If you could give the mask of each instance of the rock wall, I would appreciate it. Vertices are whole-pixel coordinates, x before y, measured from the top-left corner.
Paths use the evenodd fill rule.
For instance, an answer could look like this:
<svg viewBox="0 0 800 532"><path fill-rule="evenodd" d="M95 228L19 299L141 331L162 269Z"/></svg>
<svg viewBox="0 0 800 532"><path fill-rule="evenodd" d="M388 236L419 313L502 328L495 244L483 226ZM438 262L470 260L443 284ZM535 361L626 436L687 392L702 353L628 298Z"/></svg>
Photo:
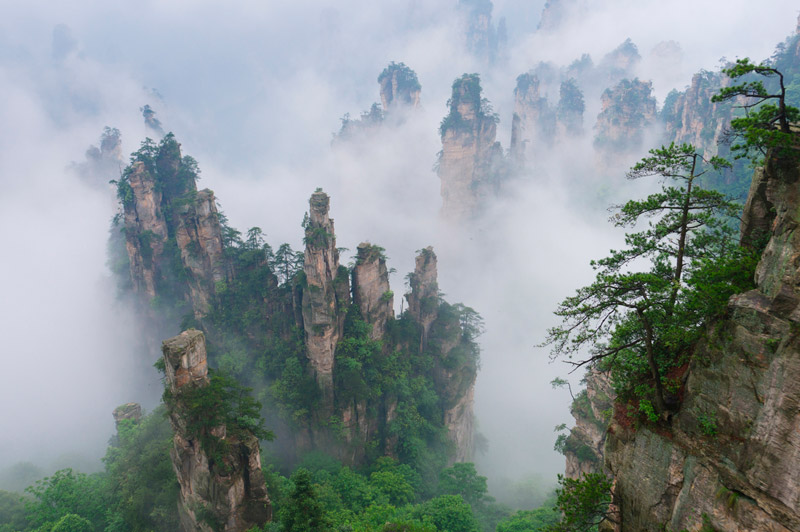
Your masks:
<svg viewBox="0 0 800 532"><path fill-rule="evenodd" d="M549 104L546 98L539 94L539 78L531 73L525 73L517 77L517 84L514 90L514 108L510 147L510 155L515 165L520 167L524 166L526 161L530 161L537 155L553 145L556 129L556 114Z"/></svg>
<svg viewBox="0 0 800 532"><path fill-rule="evenodd" d="M439 294L437 264L437 257L432 247L428 246L420 251L415 260L415 271L410 275L409 282L411 291L405 295L408 302L409 313L422 328L420 350L423 349L432 324L436 317L439 304Z"/></svg>
<svg viewBox="0 0 800 532"><path fill-rule="evenodd" d="M393 302L393 295L389 283L389 276L382 248L366 243L360 243L357 249L356 263L352 275L353 302L359 307L363 319L372 326L371 336L374 341L383 337L387 321L394 317Z"/></svg>
<svg viewBox="0 0 800 532"><path fill-rule="evenodd" d="M465 74L454 82L449 102L450 112L441 125L442 150L438 162L438 175L441 181L442 213L445 218L456 221L472 218L481 212L487 198L495 194L503 177L504 167L503 151L499 142L495 142L497 117L487 107L487 103L481 96L480 80L478 74Z"/></svg>
<svg viewBox="0 0 800 532"><path fill-rule="evenodd" d="M199 437L188 432L183 407L180 401L181 393L209 384L204 335L199 330L189 330L164 342L162 347L165 366L166 383L175 405L169 409L170 421L175 433L170 454L180 487L179 508L181 527L184 532L243 532L271 520L271 506L261 468L259 442L255 436L234 437L228 434L224 425L211 429L212 435L226 441L228 450L223 456L209 457L201 444Z"/></svg>
<svg viewBox="0 0 800 532"><path fill-rule="evenodd" d="M415 72L403 63L399 63L391 62L382 72L377 79L380 86L380 97L384 111L389 112L395 108L409 107L415 109L419 106L421 87Z"/></svg>
<svg viewBox="0 0 800 532"><path fill-rule="evenodd" d="M711 102L711 97L719 92L720 88L729 84L729 79L720 73L703 71L694 75L690 86L665 107L662 114L664 120L667 140L678 144L685 143L691 144L704 151L704 157L708 158L718 154L721 140L730 123L733 108L730 102Z"/></svg>
<svg viewBox="0 0 800 532"><path fill-rule="evenodd" d="M656 101L652 93L652 82L624 79L612 89L605 90L601 97L601 109L594 127L595 131L594 147L600 164L607 167L617 164L620 155L636 153L642 149L646 129L656 121Z"/></svg>
<svg viewBox="0 0 800 532"><path fill-rule="evenodd" d="M329 206L330 200L327 194L319 190L311 195L309 215L305 230L305 242L304 265L305 283L302 300L302 312L306 341L306 352L316 379L323 393L328 411L333 405L333 388L332 377L336 345L342 335L346 308L350 302L348 273L346 268L340 270L339 255L336 245L333 220L329 216Z"/></svg>
<svg viewBox="0 0 800 532"><path fill-rule="evenodd" d="M603 450L606 439L606 431L611 415L615 395L608 374L594 370L590 370L586 377L586 389L579 394L572 403L570 410L576 422L565 443L565 455L566 459L565 476L576 479L587 473L597 473L603 471Z"/></svg>
<svg viewBox="0 0 800 532"><path fill-rule="evenodd" d="M621 514L621 531L699 530L704 523L718 531L779 531L800 530L800 345L800 269L800 237L796 230L800 221L800 171L795 162L770 158L760 178L754 180L750 195L763 194L775 212L749 213L757 226L766 225L763 216L772 217L771 235L756 272L757 289L731 297L727 318L716 324L705 341L697 346L685 380L684 402L667 425L636 427L624 422L624 414L620 410L610 425L605 450L606 464L616 479L615 498Z"/></svg>
<svg viewBox="0 0 800 532"><path fill-rule="evenodd" d="M153 298L164 296L166 300L179 293L189 303L196 317L200 318L208 312L217 282L228 279L231 275L230 266L223 253L222 229L213 192L206 190L197 191L195 162L182 158L179 144L169 134L153 153L141 154L126 171L119 188L123 207L124 227L133 290L141 295L146 308Z"/></svg>

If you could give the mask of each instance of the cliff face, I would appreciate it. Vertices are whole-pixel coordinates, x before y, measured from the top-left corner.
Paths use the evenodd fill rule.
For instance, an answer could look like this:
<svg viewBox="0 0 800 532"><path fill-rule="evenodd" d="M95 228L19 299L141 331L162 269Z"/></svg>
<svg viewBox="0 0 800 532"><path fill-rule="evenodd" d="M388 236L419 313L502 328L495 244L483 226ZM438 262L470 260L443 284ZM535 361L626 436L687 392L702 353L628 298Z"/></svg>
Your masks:
<svg viewBox="0 0 800 532"><path fill-rule="evenodd" d="M175 433L170 454L180 487L179 508L181 527L184 532L243 532L271 520L271 508L261 468L258 438L250 434L235 436L229 434L225 425L210 428L210 435L225 442L226 451L216 455L209 455L201 443L204 434L192 434L186 421L187 413L181 399L185 394L209 385L204 335L200 331L190 330L163 342L166 382L173 401L170 409L170 421Z"/></svg>
<svg viewBox="0 0 800 532"><path fill-rule="evenodd" d="M601 163L609 166L619 155L641 149L645 131L656 119L656 102L652 94L652 83L633 80L624 79L612 89L605 90L601 97L601 109L594 127L595 131L594 146Z"/></svg>
<svg viewBox="0 0 800 532"><path fill-rule="evenodd" d="M800 305L800 237L797 233L798 221L800 172L796 162L769 159L763 172L755 179L750 193L763 199L749 202L753 206L765 201L773 207L749 213L752 226L770 226L770 238L756 272L757 289L731 297L727 318L716 325L706 341L697 346L686 379L683 404L667 426L631 428L616 415L609 428L605 452L606 464L616 479L615 496L622 518L621 531L700 529L704 519L716 531L787 531L800 529L800 478L797 474L800 457Z"/></svg>
<svg viewBox="0 0 800 532"><path fill-rule="evenodd" d="M151 145L134 154L135 160L125 172L118 186L118 192L123 206L125 239L130 265L130 275L134 291L140 294L146 303L157 297L167 298L180 293L193 310L196 317L202 317L207 311L217 283L230 277L230 268L222 252L222 231L212 191L207 190L197 191L195 182L197 169L193 160L181 158L180 145L169 134L158 147Z"/></svg>
<svg viewBox="0 0 800 532"><path fill-rule="evenodd" d="M665 124L667 140L679 143L689 143L704 151L704 156L708 158L718 154L718 148L723 134L730 124L733 108L730 102L711 102L711 97L719 92L720 88L728 84L728 79L719 73L701 72L693 76L690 87L666 103L662 114Z"/></svg>
<svg viewBox="0 0 800 532"><path fill-rule="evenodd" d="M492 22L493 3L489 0L459 0L458 8L462 17L462 25L464 29L466 49L478 59L488 64L493 64L502 53L507 40L505 22L502 17L496 28Z"/></svg>
<svg viewBox="0 0 800 532"><path fill-rule="evenodd" d="M372 339L377 340L383 337L387 321L394 317L393 302L393 294L390 289L388 272L381 248L365 243L360 243L357 249L356 264L353 270L353 301L359 308L363 319L372 326L371 335Z"/></svg>
<svg viewBox="0 0 800 532"><path fill-rule="evenodd" d="M545 97L541 96L539 92L539 80L535 75L528 73L519 75L514 93L514 108L510 148L510 155L516 165L523 166L526 160L530 160L534 156L552 145L554 139L556 127L556 115Z"/></svg>
<svg viewBox="0 0 800 532"><path fill-rule="evenodd" d="M323 191L317 191L311 197L309 215L305 231L305 240L304 269L306 288L303 292L302 305L303 322L306 340L306 352L316 379L322 391L327 405L332 409L333 401L333 390L332 377L336 345L342 334L345 316L344 312L349 304L349 281L346 269L340 272L339 255L336 245L333 221L328 215L330 198Z"/></svg>
<svg viewBox="0 0 800 532"><path fill-rule="evenodd" d="M495 140L497 117L491 111L486 101L481 98L480 80L477 74L466 74L454 82L449 103L450 111L441 124L442 151L438 163L438 174L441 181L442 213L447 219L458 220L471 218L479 213L486 198L495 194L504 173L503 149Z"/></svg>
<svg viewBox="0 0 800 532"><path fill-rule="evenodd" d="M586 389L577 396L571 406L571 413L576 422L565 443L564 452L566 459L565 475L571 478L578 479L582 474L591 473L597 473L603 471L603 450L606 439L606 429L610 419L613 406L614 394L608 374L592 370L586 377Z"/></svg>
<svg viewBox="0 0 800 532"><path fill-rule="evenodd" d="M461 320L470 321L473 311L459 306L452 306L440 300L437 276L437 258L432 248L427 246L416 258L415 269L409 280L411 292L406 295L409 305L409 313L421 328L419 351L434 353L434 382L441 402L444 426L456 452L450 458L451 463L471 460L474 452L474 385L477 374L477 346L472 342L473 337L465 334Z"/></svg>
<svg viewBox="0 0 800 532"><path fill-rule="evenodd" d="M380 86L380 95L383 108L387 112L396 107L406 107L417 108L419 105L421 88L416 73L403 63L399 63L391 62L382 72L377 79Z"/></svg>

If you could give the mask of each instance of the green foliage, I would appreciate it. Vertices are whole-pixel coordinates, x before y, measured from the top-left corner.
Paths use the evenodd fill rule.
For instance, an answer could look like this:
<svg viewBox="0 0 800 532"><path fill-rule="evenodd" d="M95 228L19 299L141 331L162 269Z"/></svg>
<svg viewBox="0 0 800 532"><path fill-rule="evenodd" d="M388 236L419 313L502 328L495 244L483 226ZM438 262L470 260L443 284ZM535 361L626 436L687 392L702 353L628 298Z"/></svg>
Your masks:
<svg viewBox="0 0 800 532"><path fill-rule="evenodd" d="M382 83L387 78L394 76L397 82L398 90L407 90L412 92L421 90L421 86L418 80L416 73L402 62L398 63L392 61L381 73L378 77L377 82Z"/></svg>
<svg viewBox="0 0 800 532"><path fill-rule="evenodd" d="M273 434L264 428L260 410L261 404L251 397L250 389L243 386L232 377L219 371L209 370L209 379L207 384L186 386L175 395L167 389L164 394L164 402L170 412L178 411L185 424L187 435L191 438L197 438L207 455L211 466L220 468L224 471L226 467L222 458L229 450L232 439L244 440L252 435L262 440L273 440ZM226 427L226 438L221 438L213 434L212 429L223 425Z"/></svg>
<svg viewBox="0 0 800 532"><path fill-rule="evenodd" d="M697 420L702 432L704 435L712 438L716 436L718 432L718 427L716 415L714 412L703 412L697 415Z"/></svg>
<svg viewBox="0 0 800 532"><path fill-rule="evenodd" d="M452 467L445 469L440 473L439 492L443 494L454 495L460 495L466 502L472 506L476 506L482 503L494 501L488 495L487 478L477 474L475 467L473 463L456 463Z"/></svg>
<svg viewBox="0 0 800 532"><path fill-rule="evenodd" d="M585 108L583 93L573 78L570 78L560 84L560 94L556 112L558 121L565 125L568 133L573 134L579 133L582 128L582 119Z"/></svg>
<svg viewBox="0 0 800 532"><path fill-rule="evenodd" d="M59 522L64 530L70 530L70 526L85 527L84 519L90 526L83 529L92 532L100 532L104 530L105 518L108 497L104 490L103 477L97 474L87 475L75 472L71 469L63 469L25 489L33 497L25 502L25 510L29 524L33 529L51 531ZM61 519L70 514L78 515L81 519L67 518L62 523Z"/></svg>
<svg viewBox="0 0 800 532"><path fill-rule="evenodd" d="M745 116L731 120L732 135L740 141L732 146L732 150L740 152L737 157L750 157L755 164L769 150L773 150L779 157L798 158L798 150L796 138L790 127L790 123L800 121L800 109L787 105L784 75L781 71L768 64L752 64L748 58L739 59L730 67L723 69L724 73L734 80L745 79L742 83L722 88L711 100L715 102L745 98L744 102L737 106L744 110ZM753 74L769 79L773 78L779 81L775 91L768 90L761 79L753 79Z"/></svg>
<svg viewBox="0 0 800 532"><path fill-rule="evenodd" d="M172 444L173 432L165 416L165 409L161 406L138 422L131 420L122 420L118 426L117 441L108 448L104 461L106 467L107 481L106 488L111 500L108 506L109 532L120 530L132 532L168 532L178 529L177 506L179 487L169 454Z"/></svg>
<svg viewBox="0 0 800 532"><path fill-rule="evenodd" d="M480 83L480 76L474 72L473 74L464 74L459 78L455 80L452 86L452 96L448 101L449 113L442 121L439 129L441 137L444 138L446 132L450 130L459 130L464 128L467 124L458 109L459 105L465 104L473 107L477 121L487 121L495 123L499 122L499 116L494 112L490 103L487 99L481 97L482 89ZM473 131L470 126L469 132Z"/></svg>
<svg viewBox="0 0 800 532"><path fill-rule="evenodd" d="M17 532L27 529L27 523L24 498L19 494L0 490L0 532Z"/></svg>
<svg viewBox="0 0 800 532"><path fill-rule="evenodd" d="M543 506L534 510L521 510L500 522L496 527L497 532L543 532L555 526L561 518L561 514L555 506Z"/></svg>
<svg viewBox="0 0 800 532"><path fill-rule="evenodd" d="M284 506L279 510L279 516L285 532L323 532L330 529L330 525L317 498L317 494L315 488L312 484L311 474L307 469L301 468L295 471L291 478L293 486L290 494Z"/></svg>
<svg viewBox="0 0 800 532"><path fill-rule="evenodd" d="M613 521L613 516L609 508L611 500L611 481L602 474L598 473L585 474L579 479L572 479L559 475L560 488L556 490L557 498L557 507L563 516L559 522L547 528L548 532L589 532L602 522L608 520Z"/></svg>
<svg viewBox="0 0 800 532"><path fill-rule="evenodd" d="M555 313L563 318L563 325L550 329L545 345L553 345L553 356L582 354L585 347L592 349L591 356L572 365L600 364L611 371L615 386L621 395L631 394L646 401L639 403L643 413L651 420L664 414L666 406L662 380L666 369L682 364L681 354L702 335L706 321L719 313L730 295L751 288L754 263L751 253L739 248L731 221L739 209L721 194L699 188L695 180L707 172L721 169L727 164L716 157L706 162L691 145L672 145L654 150L630 170L629 179L655 175L665 180L661 190L641 201L630 201L619 207L612 219L617 226L634 226L643 218L652 219L645 230L625 235L626 248L591 264L598 273L594 283L578 290L576 295L563 301ZM650 270L635 271L644 258L650 260Z"/></svg>

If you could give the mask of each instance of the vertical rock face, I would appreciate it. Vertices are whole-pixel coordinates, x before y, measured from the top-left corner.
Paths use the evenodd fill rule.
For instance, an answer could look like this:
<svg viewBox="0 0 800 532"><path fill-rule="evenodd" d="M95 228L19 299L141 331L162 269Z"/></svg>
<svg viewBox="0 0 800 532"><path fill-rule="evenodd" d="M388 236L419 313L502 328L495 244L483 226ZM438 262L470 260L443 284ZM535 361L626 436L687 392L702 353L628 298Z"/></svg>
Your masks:
<svg viewBox="0 0 800 532"><path fill-rule="evenodd" d="M505 30L499 32L492 23L493 3L489 0L459 0L458 7L464 19L466 49L477 58L488 64L493 63L498 56L499 46L505 37Z"/></svg>
<svg viewBox="0 0 800 532"><path fill-rule="evenodd" d="M467 219L478 214L487 198L495 194L504 173L503 151L499 142L495 142L497 118L481 95L480 80L478 74L465 74L454 82L449 103L450 111L441 124L442 151L438 163L438 174L441 180L441 194L443 199L442 214L447 218L453 220Z"/></svg>
<svg viewBox="0 0 800 532"><path fill-rule="evenodd" d="M715 531L777 531L800 530L800 384L800 311L800 283L800 238L796 230L798 222L800 170L795 162L768 157L762 176L752 182L751 194L762 194L774 209L770 238L756 272L757 289L731 297L726 318L717 324L707 339L696 347L686 380L683 404L668 426L657 429L627 427L616 414L610 427L605 449L606 463L614 475L623 531L698 529L705 518ZM750 219L761 219L765 215L752 212Z"/></svg>
<svg viewBox="0 0 800 532"><path fill-rule="evenodd" d="M515 165L521 166L534 155L541 152L552 145L554 139L556 126L556 117L555 112L550 106L546 98L539 94L539 78L531 73L519 75L514 93L515 98L510 148L511 157Z"/></svg>
<svg viewBox="0 0 800 532"><path fill-rule="evenodd" d="M344 311L349 303L349 283L347 271L340 271L338 251L336 247L333 219L329 218L329 196L319 190L311 195L309 215L305 232L305 241L304 268L306 287L303 292L302 307L303 322L306 335L306 351L317 381L321 388L328 404L332 406L333 402L332 376L336 344L341 337L344 321Z"/></svg>
<svg viewBox="0 0 800 532"><path fill-rule="evenodd" d="M399 63L391 62L382 72L377 79L380 86L380 95L382 104L384 111L389 112L392 108L406 106L413 108L419 107L421 87L415 72L403 63Z"/></svg>
<svg viewBox="0 0 800 532"><path fill-rule="evenodd" d="M717 155L722 136L729 126L733 108L730 102L711 102L711 97L719 92L720 88L728 84L728 80L719 73L709 72L701 72L694 75L690 86L683 92L675 95L666 102L662 114L665 124L667 138L679 144L684 143L692 144L703 151L706 158Z"/></svg>
<svg viewBox="0 0 800 532"><path fill-rule="evenodd" d="M654 122L656 117L656 101L652 94L652 84L648 82L643 82L637 79L631 80L624 79L612 89L608 89L601 95L601 111L597 118L594 145L602 163L610 164L617 155L641 149L646 128Z"/></svg>
<svg viewBox="0 0 800 532"><path fill-rule="evenodd" d="M382 338L385 330L387 320L393 316L393 294L390 289L388 272L382 248L366 243L360 243L357 249L356 265L353 271L353 285L352 289L354 302L359 308L362 316L365 321L372 325L371 338L375 340Z"/></svg>
<svg viewBox="0 0 800 532"><path fill-rule="evenodd" d="M558 136L567 138L583 135L583 117L585 108L585 104L582 92L573 78L560 83L559 100L557 108L557 120Z"/></svg>
<svg viewBox="0 0 800 532"><path fill-rule="evenodd" d="M190 158L182 158L179 145L170 134L158 145L136 154L137 158L125 172L117 190L123 205L126 244L133 288L148 300L166 294L181 294L189 302L198 318L204 315L215 292L215 284L230 277L229 266L223 252L222 228L218 216L213 191L196 189L196 163Z"/></svg>
<svg viewBox="0 0 800 532"><path fill-rule="evenodd" d="M605 55L599 64L598 67L603 73L608 83L616 83L625 78L630 78L634 76L636 68L641 61L641 57L636 46L630 39L626 39L624 42L611 52Z"/></svg>
<svg viewBox="0 0 800 532"><path fill-rule="evenodd" d="M603 468L603 449L606 438L606 430L613 407L614 393L608 374L592 370L586 376L586 390L577 395L571 406L571 413L576 422L565 442L564 450L566 458L565 476L577 479L583 474L601 472Z"/></svg>
<svg viewBox="0 0 800 532"><path fill-rule="evenodd" d="M229 436L224 425L211 429L213 436L226 441L227 452L221 456L208 456L198 436L189 433L180 398L182 394L208 385L205 340L201 331L189 330L164 342L162 347L165 364L166 382L176 406L170 409L170 421L175 432L171 456L180 486L179 509L182 531L187 532L243 532L271 520L271 508L261 467L258 439L251 434L241 437Z"/></svg>
<svg viewBox="0 0 800 532"><path fill-rule="evenodd" d="M189 279L189 292L196 317L201 317L209 311L211 298L215 291L215 283L226 280L229 276L228 265L223 254L221 226L219 220L215 197L212 191L205 189L197 192L194 202L177 207L177 225L175 235L181 255L182 262L192 273Z"/></svg>
<svg viewBox="0 0 800 532"><path fill-rule="evenodd" d="M437 258L432 247L429 246L421 250L415 261L415 269L409 278L411 292L406 295L411 316L422 326L422 343L426 340L432 324L436 317L439 304L439 290L437 278Z"/></svg>
<svg viewBox="0 0 800 532"><path fill-rule="evenodd" d="M167 226L162 211L162 193L156 185L156 179L143 162L137 160L131 167L128 181L131 196L127 201L123 198L126 241L126 247L130 261L130 269L134 290L151 298L156 297L156 282L160 275L159 269L164 247L168 234Z"/></svg>

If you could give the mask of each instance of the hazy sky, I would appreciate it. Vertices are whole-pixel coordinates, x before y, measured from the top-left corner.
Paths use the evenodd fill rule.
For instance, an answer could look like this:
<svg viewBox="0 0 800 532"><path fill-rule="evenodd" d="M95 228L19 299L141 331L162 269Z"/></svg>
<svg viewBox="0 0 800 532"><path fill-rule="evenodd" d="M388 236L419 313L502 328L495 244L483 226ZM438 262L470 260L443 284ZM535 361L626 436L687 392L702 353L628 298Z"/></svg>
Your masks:
<svg viewBox="0 0 800 532"><path fill-rule="evenodd" d="M268 1L15 2L0 0L4 15L0 21L0 213L0 277L5 284L0 321L3 370L0 375L0 466L19 460L49 460L64 452L100 456L114 427L110 410L127 400L153 404L161 385L139 350L132 318L117 300L104 257L108 227L115 208L109 187L87 185L68 169L108 125L121 129L126 154L134 150L147 134L138 108L148 103L202 168L200 186L212 188L233 225L242 229L258 224L273 245L286 241L301 247L301 223L310 193L319 185L331 194L339 245L354 249L362 239L385 246L394 268L393 289L400 292L416 250L433 243L440 258L440 285L450 301L462 301L484 314L487 328L476 396L479 424L492 446L480 465L495 478L533 472L551 476L563 468L563 459L552 451L554 425L569 420L567 392L550 390L549 380L566 372L563 364L549 364L546 351L534 348L554 322L551 313L558 301L591 278L588 262L620 243L621 235L606 224L608 200L627 195L629 183L598 177L592 167L591 137L562 148L538 163L536 173L513 185L474 228L449 228L438 221L439 181L431 169L441 147L437 132L453 80L465 72L480 72L487 96L501 117L497 138L508 148L515 77L545 60L564 66L588 51L596 62L630 36L643 58L639 76L652 80L660 103L671 88L683 89L697 69L717 69L721 57L764 59L796 28L797 2L774 0L755 8L745 0L601 1L554 34L534 33L544 1L496 0L493 19L506 16L510 33L506 62L491 68L466 53L454 1ZM330 138L345 112L355 116L379 99L376 77L389 61L403 61L417 72L422 86L422 109L402 126L334 151ZM681 43L681 62L666 69L652 57L652 48L666 39ZM591 131L598 103L587 100L586 129Z"/></svg>

